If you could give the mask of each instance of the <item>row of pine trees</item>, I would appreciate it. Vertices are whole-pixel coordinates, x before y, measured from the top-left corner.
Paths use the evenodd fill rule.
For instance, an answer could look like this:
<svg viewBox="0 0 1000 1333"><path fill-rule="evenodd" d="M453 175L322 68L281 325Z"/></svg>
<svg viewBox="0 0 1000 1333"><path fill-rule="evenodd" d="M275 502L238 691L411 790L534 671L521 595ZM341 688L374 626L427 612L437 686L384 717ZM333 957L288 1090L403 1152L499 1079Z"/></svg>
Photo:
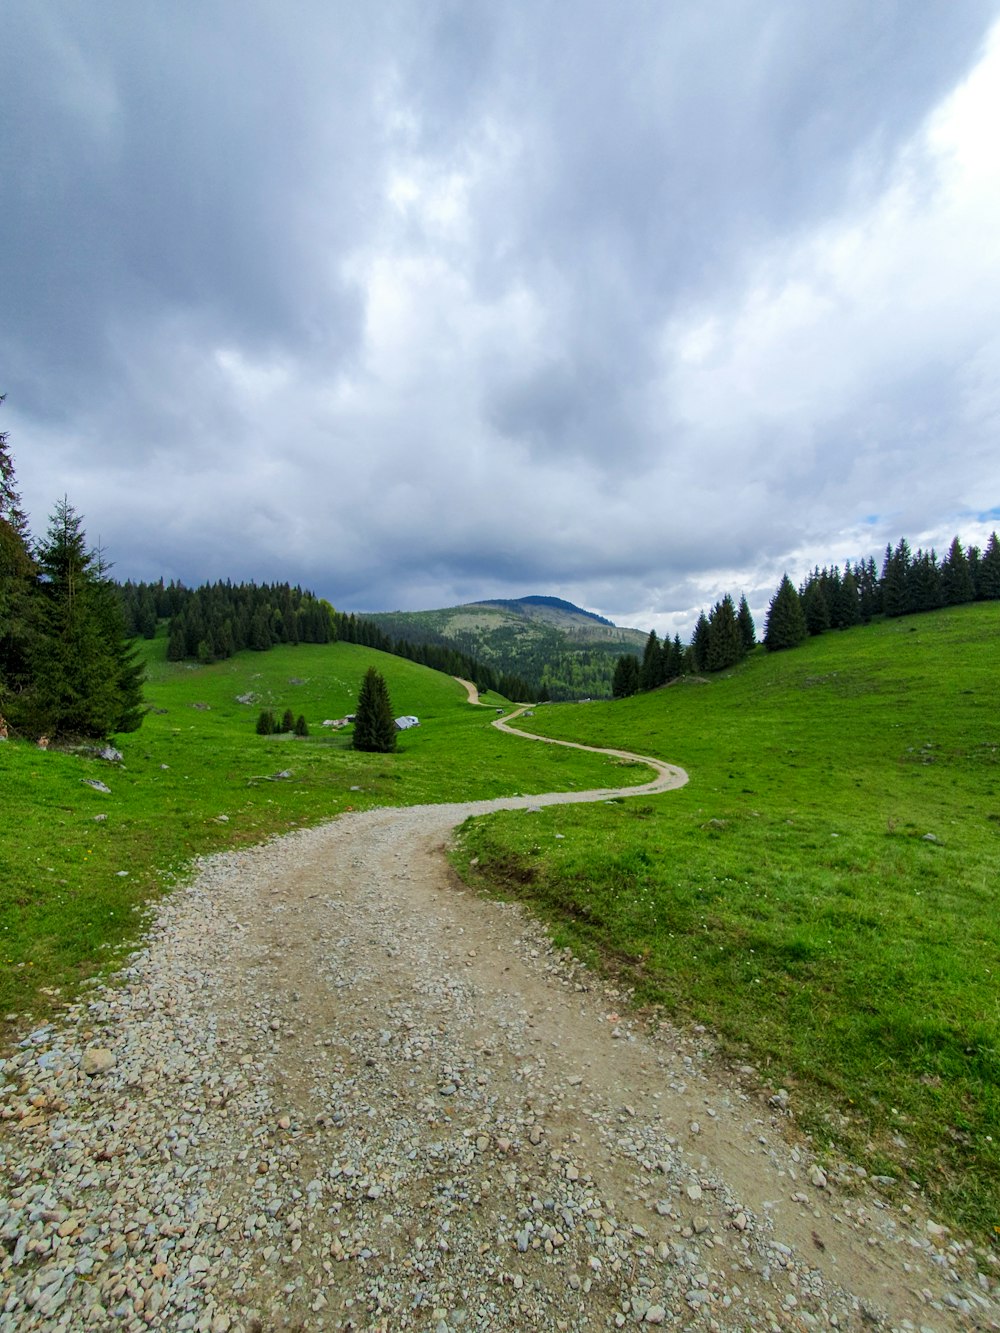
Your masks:
<svg viewBox="0 0 1000 1333"><path fill-rule="evenodd" d="M851 564L814 569L797 589L786 573L769 604L763 643L768 652L788 649L830 629L845 629L881 616L895 617L978 601L1000 599L1000 541L994 531L983 550L973 544L964 548L957 535L942 561L933 549L913 551L905 538L886 548L880 573L873 557ZM686 674L717 672L738 664L756 644L756 629L744 595L736 608L729 593L707 613L700 613L689 647L682 647L679 637L660 642L654 630L650 635L641 661L633 654L624 654L617 660L612 687L614 698L656 688Z"/></svg>
<svg viewBox="0 0 1000 1333"><path fill-rule="evenodd" d="M34 540L16 488L13 462L5 433L0 433L0 738L11 733L34 739L70 736L102 739L115 733L136 730L141 724L143 671L130 640L116 592L101 552L89 548L81 518L65 498L55 506L45 537Z"/></svg>
<svg viewBox="0 0 1000 1333"><path fill-rule="evenodd" d="M374 648L448 674L471 679L483 693L490 690L511 698L535 703L541 692L516 674L495 670L439 637L419 642L391 638L370 618L335 611L329 602L290 584L267 584L219 582L190 589L179 583L159 581L152 583L126 581L118 589L127 631L135 637L154 638L160 621L168 620L167 658L172 661L192 659L205 664L226 659L245 649L265 651L279 644L347 642Z"/></svg>

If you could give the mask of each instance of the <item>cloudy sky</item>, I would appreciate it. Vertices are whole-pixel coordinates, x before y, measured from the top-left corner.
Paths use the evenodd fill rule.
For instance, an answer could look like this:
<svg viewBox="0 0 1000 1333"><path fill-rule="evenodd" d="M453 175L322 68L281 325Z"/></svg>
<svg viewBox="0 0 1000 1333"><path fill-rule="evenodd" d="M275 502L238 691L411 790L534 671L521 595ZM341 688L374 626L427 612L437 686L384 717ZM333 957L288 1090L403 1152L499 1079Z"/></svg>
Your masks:
<svg viewBox="0 0 1000 1333"><path fill-rule="evenodd" d="M0 425L9 432L22 496L37 534L65 492L124 578L298 580L346 610L423 609L489 596L558 594L625 624L682 634L726 590L764 608L782 572L878 553L901 535L943 551L954 534L980 543L1000 521L1000 0L504 0L169 0L6 0L0 70Z"/></svg>

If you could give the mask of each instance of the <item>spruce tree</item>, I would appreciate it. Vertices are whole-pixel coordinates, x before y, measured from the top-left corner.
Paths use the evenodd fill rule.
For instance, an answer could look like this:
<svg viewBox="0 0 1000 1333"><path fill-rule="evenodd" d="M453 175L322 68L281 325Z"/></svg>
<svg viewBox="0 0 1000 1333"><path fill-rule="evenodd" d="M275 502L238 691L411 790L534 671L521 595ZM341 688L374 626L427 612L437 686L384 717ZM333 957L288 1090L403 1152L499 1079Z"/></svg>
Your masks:
<svg viewBox="0 0 1000 1333"><path fill-rule="evenodd" d="M882 606L886 617L896 617L908 613L912 609L911 592L911 555L909 546L905 538L901 538L895 550L887 546L882 570L881 587Z"/></svg>
<svg viewBox="0 0 1000 1333"><path fill-rule="evenodd" d="M830 612L820 579L810 578L801 595L802 607L805 618L808 635L817 636L830 629Z"/></svg>
<svg viewBox="0 0 1000 1333"><path fill-rule="evenodd" d="M708 620L708 630L704 658L704 668L711 672L723 670L738 663L743 657L742 639L731 595L727 594L713 608Z"/></svg>
<svg viewBox="0 0 1000 1333"><path fill-rule="evenodd" d="M769 606L764 641L767 651L775 651L798 646L808 635L800 597L786 572Z"/></svg>
<svg viewBox="0 0 1000 1333"><path fill-rule="evenodd" d="M6 719L17 725L18 704L29 683L29 613L35 568L30 550L27 523L14 482L14 464L7 444L8 434L0 431L0 719Z"/></svg>
<svg viewBox="0 0 1000 1333"><path fill-rule="evenodd" d="M8 444L8 432L4 431L0 433L0 519L9 525L21 538L26 546L29 538L26 515L21 507L21 500L15 485L14 467ZM5 395L0 395L0 405L5 401Z"/></svg>
<svg viewBox="0 0 1000 1333"><path fill-rule="evenodd" d="M629 697L637 692L639 680L639 663L632 653L622 655L617 659L612 682L612 694L614 698Z"/></svg>
<svg viewBox="0 0 1000 1333"><path fill-rule="evenodd" d="M992 532L979 563L979 577L976 592L979 599L995 600L1000 598L1000 542L996 532Z"/></svg>
<svg viewBox="0 0 1000 1333"><path fill-rule="evenodd" d="M740 632L744 655L752 651L756 644L756 635L754 621L745 594L741 594L737 615L737 621Z"/></svg>
<svg viewBox="0 0 1000 1333"><path fill-rule="evenodd" d="M644 691L652 690L663 683L662 668L662 658L658 639L655 629L650 632L645 648L643 659L639 674L639 688Z"/></svg>
<svg viewBox="0 0 1000 1333"><path fill-rule="evenodd" d="M846 563L844 574L836 588L833 604L830 609L831 615L831 624L834 628L843 629L859 624L861 618L860 595L857 580L848 562Z"/></svg>
<svg viewBox="0 0 1000 1333"><path fill-rule="evenodd" d="M32 631L29 658L31 682L25 698L25 721L34 734L75 735L103 738L117 732L135 730L142 722L142 668L126 635L120 603L99 559L87 549L81 518L65 499L55 507L46 539L39 546L36 556L41 578L31 611Z"/></svg>
<svg viewBox="0 0 1000 1333"><path fill-rule="evenodd" d="M676 679L685 673L687 665L685 651L678 634L675 634L671 647L669 666L667 676L668 680Z"/></svg>
<svg viewBox="0 0 1000 1333"><path fill-rule="evenodd" d="M374 667L369 667L362 682L356 709L353 742L353 749L367 752L388 753L395 750L397 733L386 681Z"/></svg>
<svg viewBox="0 0 1000 1333"><path fill-rule="evenodd" d="M908 578L908 606L910 611L928 611L940 608L943 604L943 595L940 571L935 550L925 551L919 548L912 561Z"/></svg>
<svg viewBox="0 0 1000 1333"><path fill-rule="evenodd" d="M864 561L856 567L855 575L859 591L859 608L860 618L863 623L868 623L877 615L881 613L882 607L881 592L876 565L873 556Z"/></svg>
<svg viewBox="0 0 1000 1333"><path fill-rule="evenodd" d="M957 605L971 602L975 596L975 585L967 556L956 535L941 568L941 582L945 605Z"/></svg>
<svg viewBox="0 0 1000 1333"><path fill-rule="evenodd" d="M690 648L690 658L693 671L699 672L705 669L709 630L709 622L703 610L699 615L692 637Z"/></svg>

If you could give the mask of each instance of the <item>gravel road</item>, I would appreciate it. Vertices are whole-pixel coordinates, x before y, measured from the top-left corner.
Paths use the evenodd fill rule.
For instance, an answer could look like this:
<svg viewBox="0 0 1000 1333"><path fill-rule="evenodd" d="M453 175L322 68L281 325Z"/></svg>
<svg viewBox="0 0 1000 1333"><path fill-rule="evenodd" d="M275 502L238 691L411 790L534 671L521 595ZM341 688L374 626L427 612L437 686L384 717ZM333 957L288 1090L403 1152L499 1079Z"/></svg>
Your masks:
<svg viewBox="0 0 1000 1333"><path fill-rule="evenodd" d="M714 1329L1000 1329L1000 1272L994 1258L934 1223L906 1182L870 1181L845 1162L817 1163L795 1130L794 1103L750 1069L724 1070L706 1033L643 1024L622 995L554 948L518 907L483 901L457 883L442 854L454 827L470 813L582 799L578 794L346 814L328 825L199 862L192 880L160 905L145 944L118 977L24 1040L0 1067L0 1331L165 1329L217 1333L271 1330L598 1330L649 1325ZM662 765L656 789L683 782L681 771Z"/></svg>

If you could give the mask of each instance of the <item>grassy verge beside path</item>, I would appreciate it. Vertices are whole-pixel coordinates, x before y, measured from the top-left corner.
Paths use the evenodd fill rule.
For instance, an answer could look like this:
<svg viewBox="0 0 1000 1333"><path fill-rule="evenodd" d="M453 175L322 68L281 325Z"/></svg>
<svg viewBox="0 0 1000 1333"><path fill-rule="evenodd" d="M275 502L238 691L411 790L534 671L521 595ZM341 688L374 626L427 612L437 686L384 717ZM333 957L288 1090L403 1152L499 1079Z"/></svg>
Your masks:
<svg viewBox="0 0 1000 1333"><path fill-rule="evenodd" d="M517 725L548 735L658 755L685 767L690 785L664 797L599 806L546 809L528 823L506 814L468 821L456 862L470 882L529 901L553 925L561 942L621 973L641 1000L711 1026L734 1057L754 1062L766 1083L789 1087L799 1123L822 1144L837 1145L897 1184L886 1188L900 1195L916 1180L944 1216L995 1240L1000 1214L1000 717L996 649L1000 610L991 603L826 635L789 654L755 655L736 672L615 703L548 706Z"/></svg>
<svg viewBox="0 0 1000 1333"><path fill-rule="evenodd" d="M194 856L251 843L355 809L624 785L645 781L650 771L616 764L600 756L551 746L531 745L490 728L491 711L471 707L459 682L406 661L354 645L283 647L204 667L166 663L163 637L143 647L148 659L147 701L153 709L140 731L117 739L123 764L8 741L0 746L0 1041L19 1037L29 1012L38 1020L95 970L115 962L137 939L146 905L185 872ZM374 661L386 678L395 711L420 716L422 726L401 734L396 755L360 754L350 749L350 734L322 729L321 722L353 712L363 671ZM255 721L263 708L307 717L309 738L256 736ZM86 785L87 779L105 783L108 794Z"/></svg>

